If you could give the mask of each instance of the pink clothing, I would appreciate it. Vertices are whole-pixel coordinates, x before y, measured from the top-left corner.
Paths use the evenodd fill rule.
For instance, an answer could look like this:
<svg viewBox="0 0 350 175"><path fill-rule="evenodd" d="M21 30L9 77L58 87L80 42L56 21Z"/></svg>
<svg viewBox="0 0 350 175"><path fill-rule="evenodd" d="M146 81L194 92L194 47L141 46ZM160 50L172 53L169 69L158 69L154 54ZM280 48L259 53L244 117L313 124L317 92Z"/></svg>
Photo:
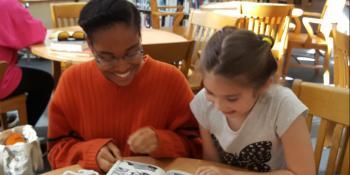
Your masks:
<svg viewBox="0 0 350 175"><path fill-rule="evenodd" d="M4 79L0 79L0 100L6 97L12 93L20 83L22 76L22 72L20 68L16 65L17 61L17 52L19 49L27 47L33 44L43 42L45 38L46 33L46 29L42 23L42 22L33 18L27 9L24 8L23 5L18 2L18 0L0 0L0 60L3 61L8 62L8 67L3 78Z"/></svg>

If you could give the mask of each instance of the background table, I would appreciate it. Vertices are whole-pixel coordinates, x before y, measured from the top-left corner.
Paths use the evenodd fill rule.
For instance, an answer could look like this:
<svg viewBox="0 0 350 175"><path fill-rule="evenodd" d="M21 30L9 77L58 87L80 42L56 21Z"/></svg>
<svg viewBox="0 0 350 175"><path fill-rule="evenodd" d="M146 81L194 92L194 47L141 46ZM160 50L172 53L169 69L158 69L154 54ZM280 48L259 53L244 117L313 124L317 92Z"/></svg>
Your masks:
<svg viewBox="0 0 350 175"><path fill-rule="evenodd" d="M234 167L219 163L196 159L185 158L167 159L156 159L149 157L126 157L125 160L129 160L146 163L151 164L158 166L162 168L166 171L173 169L179 170L191 173L194 173L198 167L203 166L209 166L207 165L221 167L225 168L237 169L239 168L235 168ZM69 166L64 168L58 169L48 172L42 175L62 175L63 173L64 172L68 170L75 171L82 169L79 165L72 165L74 166Z"/></svg>
<svg viewBox="0 0 350 175"><path fill-rule="evenodd" d="M72 52L54 51L50 49L48 45L44 44L38 44L30 46L31 52L35 55L40 57L46 59L53 61L53 75L56 83L57 82L61 73L61 67L60 63L63 62L69 64L67 65L80 63L92 60L95 58L88 52L84 53L80 52ZM184 37L170 32L154 29L142 28L141 32L142 38L142 45L147 45L167 43L172 43L188 41ZM53 29L49 29L47 33L49 34L58 31L74 31L83 30L78 26L74 26L72 27L68 27ZM47 43L47 40L44 42Z"/></svg>

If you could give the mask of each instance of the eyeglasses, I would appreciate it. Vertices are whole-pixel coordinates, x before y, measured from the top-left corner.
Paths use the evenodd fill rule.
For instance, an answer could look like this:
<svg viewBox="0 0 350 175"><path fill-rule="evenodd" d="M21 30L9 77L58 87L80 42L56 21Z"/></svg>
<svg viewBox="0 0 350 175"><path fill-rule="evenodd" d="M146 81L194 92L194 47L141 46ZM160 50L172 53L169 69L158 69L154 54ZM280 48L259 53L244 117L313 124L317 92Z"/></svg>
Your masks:
<svg viewBox="0 0 350 175"><path fill-rule="evenodd" d="M103 55L99 54L95 51L93 52L96 59L98 63L102 66L107 67L111 67L115 65L118 59L122 59L125 61L132 63L137 62L141 60L144 52L142 46L139 46L137 49L131 52L126 53L125 55L121 57L117 57L113 55Z"/></svg>

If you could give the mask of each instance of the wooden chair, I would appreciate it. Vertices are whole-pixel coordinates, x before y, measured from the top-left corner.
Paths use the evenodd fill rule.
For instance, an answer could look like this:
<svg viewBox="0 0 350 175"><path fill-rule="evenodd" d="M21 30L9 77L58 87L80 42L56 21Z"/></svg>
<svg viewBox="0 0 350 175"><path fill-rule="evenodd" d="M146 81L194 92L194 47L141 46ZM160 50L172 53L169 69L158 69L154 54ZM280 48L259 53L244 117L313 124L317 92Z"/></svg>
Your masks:
<svg viewBox="0 0 350 175"><path fill-rule="evenodd" d="M300 19L296 18L295 17L297 28L294 32L289 33L289 37L285 60L285 64L283 70L283 75L287 75L289 66L300 66L308 68L315 68L316 74L319 69L323 68L323 76L324 84L330 84L330 77L329 66L330 62L331 50L333 42L331 36L331 31L336 27L336 23L332 16L336 15L336 11L342 11L342 8L345 2L344 0L340 0L336 2L331 3L331 1L327 0L321 13L308 12L304 12L302 16L302 23L306 29L306 33L301 33ZM310 65L302 64L297 60L300 64L290 64L291 57L293 48L315 49L315 60L314 65ZM323 65L319 65L320 60L319 59L320 54L319 50L324 50L324 58ZM313 30L311 24L316 24L316 30Z"/></svg>
<svg viewBox="0 0 350 175"><path fill-rule="evenodd" d="M194 92L196 92L202 88L201 84L202 78L198 70L198 62L200 55L202 49L204 49L205 45L211 36L217 31L221 29L226 26L235 26L237 21L240 16L236 16L238 15L230 13L232 12L226 11L217 12L215 11L191 10L189 18L189 26L184 34L187 39L195 41L192 58L191 65L191 69L189 77L189 82L191 87Z"/></svg>
<svg viewBox="0 0 350 175"><path fill-rule="evenodd" d="M334 37L333 41L334 41L334 81L335 86L350 88L349 73L350 75L349 68L350 68L349 61L350 63L349 56L349 42L350 40L349 35L347 35L338 31L334 31L333 37Z"/></svg>
<svg viewBox="0 0 350 175"><path fill-rule="evenodd" d="M27 124L27 119L26 100L26 95L24 94L20 95L0 100L0 129L4 130L8 128L7 117L6 113L10 111L12 111L17 110L19 115L19 121L21 125L26 124ZM3 77L7 67L7 63L5 62L1 62L0 60L0 81L1 81Z"/></svg>
<svg viewBox="0 0 350 175"><path fill-rule="evenodd" d="M70 2L68 3L52 3L50 4L51 12L52 28L66 27L71 26L77 25L81 10L86 4L86 2ZM57 83L62 71L68 68L72 64L65 62L61 62L53 61L52 68L55 81Z"/></svg>
<svg viewBox="0 0 350 175"><path fill-rule="evenodd" d="M52 3L50 4L51 12L52 28L64 27L69 26L77 25L79 16L82 9L85 6L86 2L71 2L67 3Z"/></svg>
<svg viewBox="0 0 350 175"><path fill-rule="evenodd" d="M320 161L326 148L330 150L327 162L326 175L332 175L340 171L342 175L349 175L349 89L345 88L327 86L320 84L303 82L300 80L294 80L292 88L294 92L303 103L310 109L307 118L307 123L311 132L312 124L312 119L316 116L320 118L320 125L317 134L316 146L314 151L316 170L319 171ZM332 135L331 145L327 147L324 146L327 132L328 134L329 126L334 124Z"/></svg>
<svg viewBox="0 0 350 175"><path fill-rule="evenodd" d="M159 44L147 44L143 45L144 53L149 55L153 58L162 61L176 66L177 67L183 72L186 77L188 77L188 72L191 62L191 58L193 50L194 42L195 41L190 40L189 41L173 43Z"/></svg>
<svg viewBox="0 0 350 175"><path fill-rule="evenodd" d="M184 17L183 6L179 5L173 6L158 6L157 0L152 0L150 1L151 11L151 24L152 28L158 29L162 29L176 33L181 34L182 32L181 26L181 22ZM166 18L164 17L173 17L173 21L172 26L171 28L167 27L161 27L161 21ZM166 11L164 10L174 9L171 11Z"/></svg>
<svg viewBox="0 0 350 175"><path fill-rule="evenodd" d="M288 38L288 28L294 6L289 4L258 3L245 2L241 4L241 14L245 16L239 20L238 27L244 29L250 30L257 34L261 34L271 36L275 40L272 48L272 52L278 63L278 69L275 76L277 80L281 77L282 73L283 63L283 58L287 44Z"/></svg>

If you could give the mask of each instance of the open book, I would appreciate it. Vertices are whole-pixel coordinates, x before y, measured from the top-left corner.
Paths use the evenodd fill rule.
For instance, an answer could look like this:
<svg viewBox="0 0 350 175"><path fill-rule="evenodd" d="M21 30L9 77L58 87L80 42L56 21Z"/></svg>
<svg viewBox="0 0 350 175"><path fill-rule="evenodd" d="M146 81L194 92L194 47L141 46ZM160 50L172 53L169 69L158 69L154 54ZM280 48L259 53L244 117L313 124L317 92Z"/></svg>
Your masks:
<svg viewBox="0 0 350 175"><path fill-rule="evenodd" d="M192 175L189 173L177 170L170 170L166 172L161 168L157 166L149 164L138 162L126 160L118 160L112 167L108 172L107 175Z"/></svg>

